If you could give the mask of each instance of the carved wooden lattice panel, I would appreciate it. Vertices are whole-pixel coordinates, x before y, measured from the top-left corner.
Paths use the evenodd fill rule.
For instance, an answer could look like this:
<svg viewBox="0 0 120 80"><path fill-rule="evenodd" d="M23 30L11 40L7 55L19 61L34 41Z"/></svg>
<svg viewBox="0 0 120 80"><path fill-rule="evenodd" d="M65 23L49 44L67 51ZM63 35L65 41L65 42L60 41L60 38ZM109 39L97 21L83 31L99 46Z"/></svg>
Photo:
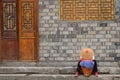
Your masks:
<svg viewBox="0 0 120 80"><path fill-rule="evenodd" d="M3 14L2 18L3 16L2 20L3 18L2 23L3 26L2 27L2 33L4 38L11 38L16 37L17 39L17 5L16 1L12 0L14 1L10 0L12 1L6 0L5 1L3 0L3 4L2 5L3 9L2 13L3 11L2 16Z"/></svg>
<svg viewBox="0 0 120 80"><path fill-rule="evenodd" d="M34 6L33 2L28 2L26 3L22 3L22 23L23 27L22 25L23 30L33 30L33 22L34 24L33 20L34 19L33 16L34 11L33 13Z"/></svg>
<svg viewBox="0 0 120 80"><path fill-rule="evenodd" d="M62 19L65 20L63 19L67 20L74 19L74 8L75 4L73 3L76 1L72 0L61 0L61 11L60 9L61 13L61 19Z"/></svg>
<svg viewBox="0 0 120 80"><path fill-rule="evenodd" d="M4 2L3 5L3 29L4 31L9 30L16 30L17 20L17 18L16 15L17 17L16 12L16 2L11 2L7 3L9 2Z"/></svg>
<svg viewBox="0 0 120 80"><path fill-rule="evenodd" d="M60 0L60 19L63 20L113 20L114 18L114 0Z"/></svg>
<svg viewBox="0 0 120 80"><path fill-rule="evenodd" d="M74 12L75 10L74 14L75 13L73 16L75 17L74 20L86 20L86 1L84 0L76 0L76 3L74 0L75 4L74 8L75 6L74 10L75 8ZM61 17L62 19L62 16ZM72 20L72 19L71 18L71 20Z"/></svg>

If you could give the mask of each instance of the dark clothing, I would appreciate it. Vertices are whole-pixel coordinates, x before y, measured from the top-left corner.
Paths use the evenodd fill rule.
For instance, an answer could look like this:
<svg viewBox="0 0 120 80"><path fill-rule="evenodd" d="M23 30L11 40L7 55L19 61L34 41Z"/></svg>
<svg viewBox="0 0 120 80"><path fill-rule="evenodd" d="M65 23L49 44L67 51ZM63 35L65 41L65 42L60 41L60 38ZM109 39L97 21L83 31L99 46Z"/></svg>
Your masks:
<svg viewBox="0 0 120 80"><path fill-rule="evenodd" d="M98 73L97 66L96 60L93 60L94 64L94 65L93 69L92 74L95 74L97 71ZM78 74L83 74L82 70L80 65L79 65L81 61L79 61L77 67L76 72L80 73Z"/></svg>

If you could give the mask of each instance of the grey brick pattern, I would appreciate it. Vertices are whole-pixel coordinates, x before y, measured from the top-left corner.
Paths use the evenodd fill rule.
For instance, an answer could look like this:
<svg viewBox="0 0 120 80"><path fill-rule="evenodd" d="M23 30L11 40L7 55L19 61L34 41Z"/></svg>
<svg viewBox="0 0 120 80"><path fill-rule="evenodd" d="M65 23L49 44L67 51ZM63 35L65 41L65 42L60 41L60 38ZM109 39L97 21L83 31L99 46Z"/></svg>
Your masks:
<svg viewBox="0 0 120 80"><path fill-rule="evenodd" d="M115 0L115 20L113 21L61 21L59 17L60 14L59 13L60 6L59 5L59 0L39 0L39 60L42 62L56 62L63 61L68 62L75 61L75 62L79 60L79 53L82 48L88 47L92 48L95 52L95 59L101 62L107 61L108 62L117 62L117 65L120 58L120 45L115 45L118 43L120 43L120 6L120 0Z"/></svg>
<svg viewBox="0 0 120 80"><path fill-rule="evenodd" d="M115 5L116 3L115 8L115 20L116 22L120 22L120 0L115 0Z"/></svg>

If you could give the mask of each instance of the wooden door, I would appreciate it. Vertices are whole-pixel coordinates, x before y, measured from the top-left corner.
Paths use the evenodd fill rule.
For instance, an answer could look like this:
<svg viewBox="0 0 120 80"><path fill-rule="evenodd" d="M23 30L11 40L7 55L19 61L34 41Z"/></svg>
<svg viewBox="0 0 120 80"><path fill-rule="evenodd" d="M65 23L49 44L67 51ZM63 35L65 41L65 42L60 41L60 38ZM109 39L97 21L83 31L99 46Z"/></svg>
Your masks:
<svg viewBox="0 0 120 80"><path fill-rule="evenodd" d="M2 35L1 37L1 32L2 20L2 0L0 0L0 62L2 59L1 58L2 54L2 50L1 47L2 49L1 45L2 47L1 43Z"/></svg>
<svg viewBox="0 0 120 80"><path fill-rule="evenodd" d="M37 49L38 48L37 43L38 45L37 38L37 7L38 3L37 0L0 0L0 61L3 60L15 61L13 60L22 61L36 61L38 60Z"/></svg>
<svg viewBox="0 0 120 80"><path fill-rule="evenodd" d="M1 33L2 37L1 35L2 44L1 42L2 46L1 44L2 48L1 48L2 50L2 59L5 60L17 60L18 58L18 32L17 17L17 1L15 0L2 0L2 15L1 19L2 18Z"/></svg>
<svg viewBox="0 0 120 80"><path fill-rule="evenodd" d="M37 59L37 10L38 12L37 8L37 4L38 4L37 0L19 0L19 44L20 56L20 60L23 61L36 61Z"/></svg>

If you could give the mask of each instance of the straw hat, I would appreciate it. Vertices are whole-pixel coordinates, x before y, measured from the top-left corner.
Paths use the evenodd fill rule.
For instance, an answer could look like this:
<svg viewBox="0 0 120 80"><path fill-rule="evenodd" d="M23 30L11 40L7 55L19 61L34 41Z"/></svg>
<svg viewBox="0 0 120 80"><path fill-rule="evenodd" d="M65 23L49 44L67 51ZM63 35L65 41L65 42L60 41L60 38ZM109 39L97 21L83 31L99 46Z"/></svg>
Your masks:
<svg viewBox="0 0 120 80"><path fill-rule="evenodd" d="M85 59L87 60L88 59L93 59L94 53L94 51L90 48L85 48L80 51L80 56Z"/></svg>

